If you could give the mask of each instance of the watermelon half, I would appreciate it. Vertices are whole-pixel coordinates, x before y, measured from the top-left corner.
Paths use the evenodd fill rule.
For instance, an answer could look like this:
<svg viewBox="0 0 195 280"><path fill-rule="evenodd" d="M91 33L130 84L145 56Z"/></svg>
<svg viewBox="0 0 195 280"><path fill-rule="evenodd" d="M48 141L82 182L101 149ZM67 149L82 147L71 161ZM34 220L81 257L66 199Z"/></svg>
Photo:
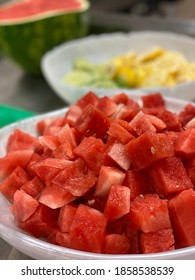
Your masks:
<svg viewBox="0 0 195 280"><path fill-rule="evenodd" d="M12 1L0 6L0 50L4 55L9 57L29 73L34 74L41 74L40 65L40 61L43 54L48 50L61 43L72 39L79 38L86 35L88 31L88 18L89 2L85 0L23 0L19 1Z"/></svg>

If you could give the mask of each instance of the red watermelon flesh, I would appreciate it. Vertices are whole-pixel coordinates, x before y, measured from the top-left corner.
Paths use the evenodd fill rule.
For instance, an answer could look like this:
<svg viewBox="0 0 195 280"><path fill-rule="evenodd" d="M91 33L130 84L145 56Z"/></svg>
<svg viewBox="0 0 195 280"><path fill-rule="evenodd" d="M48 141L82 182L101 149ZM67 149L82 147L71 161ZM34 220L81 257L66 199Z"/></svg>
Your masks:
<svg viewBox="0 0 195 280"><path fill-rule="evenodd" d="M183 247L195 245L195 190L190 189L181 192L176 196L172 198L169 202L169 207L170 215L177 242L180 247Z"/></svg>
<svg viewBox="0 0 195 280"><path fill-rule="evenodd" d="M80 10L84 1L74 0L69 1L65 0L28 0L24 1L16 1L16 2L3 5L0 10L0 21L13 20L18 20L31 17L34 17L41 14L49 13L54 12L54 13L65 12L69 12L73 11Z"/></svg>
<svg viewBox="0 0 195 280"><path fill-rule="evenodd" d="M13 204L10 208L19 227L25 231L37 237L46 238L47 241L64 247L97 253L112 254L145 254L166 251L194 245L195 241L194 208L194 174L195 162L194 153L188 150L193 148L194 131L183 126L181 131L170 130L170 125L166 126L157 116L157 108L163 108L159 96L147 100L147 107L138 108L136 104L125 94L121 94L113 98L99 98L90 92L67 111L64 116L42 121L37 124L37 137L31 137L26 133L16 131L9 139L9 144L13 149L0 159L0 172L1 176L0 191L10 202L14 198ZM151 123L157 131L148 131L132 135L132 121L133 115L128 114L133 110L138 117L134 125L141 125L145 113L137 113L141 110L149 110ZM154 101L159 105L155 109L152 105ZM115 107L117 111L109 116ZM122 114L118 110L119 106L123 110ZM184 136L185 142L179 141ZM81 117L83 111L86 118Z"/></svg>
<svg viewBox="0 0 195 280"><path fill-rule="evenodd" d="M141 233L140 238L140 242L142 250L142 253L155 253L173 250L175 249L174 243L175 243L174 237L172 229L166 229L155 232L145 233Z"/></svg>

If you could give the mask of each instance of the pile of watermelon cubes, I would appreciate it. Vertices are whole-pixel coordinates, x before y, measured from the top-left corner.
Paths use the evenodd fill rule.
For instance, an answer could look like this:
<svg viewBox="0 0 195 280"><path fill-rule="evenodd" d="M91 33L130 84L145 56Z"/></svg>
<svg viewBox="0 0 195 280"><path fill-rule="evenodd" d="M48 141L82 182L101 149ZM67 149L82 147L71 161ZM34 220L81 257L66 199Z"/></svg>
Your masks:
<svg viewBox="0 0 195 280"><path fill-rule="evenodd" d="M16 128L7 140L7 154L0 159L0 191L10 202L10 208L19 227L37 238L43 238L51 243L68 248L95 253L110 254L141 254L162 252L195 245L195 106L191 104L185 105L181 112L177 114L167 110L165 101L160 92L142 96L139 103L123 93L108 97L98 97L92 91L88 93L69 107L64 116L44 119L37 123L37 137L31 135Z"/></svg>

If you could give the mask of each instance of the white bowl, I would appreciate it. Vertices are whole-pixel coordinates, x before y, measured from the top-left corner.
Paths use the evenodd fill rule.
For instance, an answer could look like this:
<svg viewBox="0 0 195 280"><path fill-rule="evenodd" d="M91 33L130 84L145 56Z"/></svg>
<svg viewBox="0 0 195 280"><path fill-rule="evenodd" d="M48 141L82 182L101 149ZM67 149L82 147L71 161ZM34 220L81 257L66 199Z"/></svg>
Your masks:
<svg viewBox="0 0 195 280"><path fill-rule="evenodd" d="M54 91L61 99L70 104L74 102L88 91L90 90L94 91L98 94L108 94L114 90L105 89L81 88L68 85L62 80L72 68L75 58L84 58L94 63L102 63L116 55L127 52L132 49L141 52L146 50L150 50L154 46L158 45L169 50L173 50L181 52L190 62L195 61L195 39L182 35L166 32L159 32L139 31L141 32L120 33L116 33L97 35L93 35L66 43L56 47L44 55L41 61L41 67L43 75L48 83ZM141 90L145 92L150 92L159 91L168 96L194 101L195 99L195 81L180 84L173 87L147 88ZM140 90L128 90L129 93L134 92L132 93L140 92ZM115 91L118 92L119 88Z"/></svg>
<svg viewBox="0 0 195 280"><path fill-rule="evenodd" d="M54 245L39 239L33 237L27 234L17 227L12 214L9 208L9 204L5 198L0 193L0 236L11 245L23 253L35 259L83 259L113 259L136 260L147 260L151 259L156 260L160 259L163 260L190 259L195 260L195 246L185 248L161 253L149 254L125 255L114 255L96 254L69 249ZM18 128L33 135L36 135L35 123L40 120L49 117L53 117L62 115L66 112L67 108L27 119L5 127L0 130L0 158L6 154L6 142L10 134L14 129ZM165 98L167 107L170 110L174 112L179 112L189 102L181 100L177 100L172 98ZM131 97L140 102L140 96L143 94L132 94Z"/></svg>

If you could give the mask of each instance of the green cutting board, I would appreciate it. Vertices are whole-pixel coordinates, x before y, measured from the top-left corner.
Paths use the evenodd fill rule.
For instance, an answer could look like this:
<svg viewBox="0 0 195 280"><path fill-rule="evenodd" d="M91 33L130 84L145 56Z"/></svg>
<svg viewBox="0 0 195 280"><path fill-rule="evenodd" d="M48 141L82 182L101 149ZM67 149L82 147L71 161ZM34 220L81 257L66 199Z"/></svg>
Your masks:
<svg viewBox="0 0 195 280"><path fill-rule="evenodd" d="M18 108L2 105L0 105L0 127L2 127L17 121L30 117L36 115L36 113L34 112L28 111Z"/></svg>

